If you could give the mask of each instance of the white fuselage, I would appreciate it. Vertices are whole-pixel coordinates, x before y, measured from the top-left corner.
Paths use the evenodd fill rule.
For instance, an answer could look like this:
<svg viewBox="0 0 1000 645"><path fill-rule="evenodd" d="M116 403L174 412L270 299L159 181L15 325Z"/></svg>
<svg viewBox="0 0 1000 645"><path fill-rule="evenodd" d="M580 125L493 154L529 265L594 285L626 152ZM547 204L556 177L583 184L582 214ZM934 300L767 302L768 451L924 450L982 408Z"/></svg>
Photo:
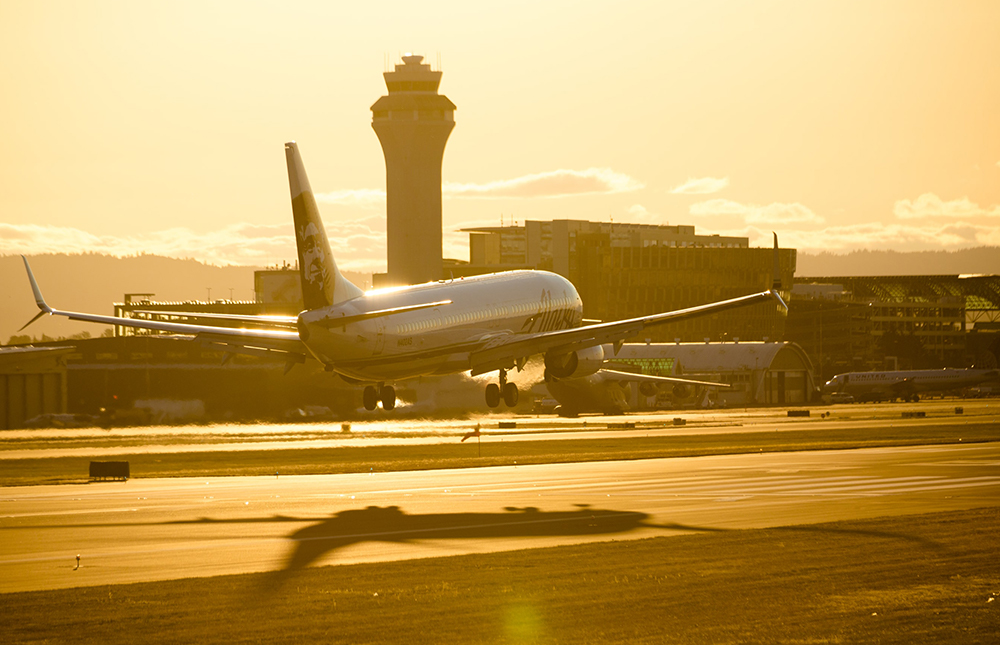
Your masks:
<svg viewBox="0 0 1000 645"><path fill-rule="evenodd" d="M453 373L470 369L469 356L471 352L508 340L515 335L578 327L582 320L582 300L571 283L560 275L542 271L513 271L410 286L370 291L361 296L327 308L304 312L299 317L300 336L311 353L338 374L361 381L375 382L433 374ZM451 301L434 307L401 312L340 325L336 321L341 318L441 301Z"/></svg>
<svg viewBox="0 0 1000 645"><path fill-rule="evenodd" d="M848 393L860 398L887 397L931 391L944 391L972 386L998 377L998 370L944 368L944 369L871 372L854 372L836 375L823 386L823 391L827 393L838 392Z"/></svg>

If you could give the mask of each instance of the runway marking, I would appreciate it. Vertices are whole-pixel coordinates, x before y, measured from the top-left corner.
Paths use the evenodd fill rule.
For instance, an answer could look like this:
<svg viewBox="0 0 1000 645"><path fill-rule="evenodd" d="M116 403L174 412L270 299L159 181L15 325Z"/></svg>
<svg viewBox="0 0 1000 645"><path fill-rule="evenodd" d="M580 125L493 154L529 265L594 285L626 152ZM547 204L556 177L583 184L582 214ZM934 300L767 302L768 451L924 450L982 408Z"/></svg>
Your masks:
<svg viewBox="0 0 1000 645"><path fill-rule="evenodd" d="M791 482L763 482L758 484L739 482L721 482L717 484L704 486L678 486L664 492L679 494L688 493L714 495L731 491L741 494L752 493L801 494L807 495L837 493L846 494L868 490L882 490L886 492L898 493L970 486L1000 485L1000 476L986 476L954 478L938 476L912 476L908 477L876 478L848 478L856 481L844 481L845 478L815 479L801 479Z"/></svg>
<svg viewBox="0 0 1000 645"><path fill-rule="evenodd" d="M682 489L695 488L699 490L710 490L714 488L723 488L735 485L746 486L753 486L755 482L768 482L770 486L786 485L790 487L801 486L803 482L849 480L870 481L870 477L851 475L830 477L817 480L812 478L793 475L742 479L737 483L737 477L721 477L717 475L705 475L701 476L649 479L633 481L605 482L598 483L594 481L578 484L558 484L536 487L504 487L494 491L501 493L517 493L549 490L604 489L629 487L633 488L654 487L673 487Z"/></svg>
<svg viewBox="0 0 1000 645"><path fill-rule="evenodd" d="M714 477L650 479L633 482L592 482L560 485L508 487L493 489L478 487L478 495L501 494L545 493L580 490L598 491L617 490L621 494L656 492L675 495L716 497L721 494L744 495L750 494L795 495L839 495L892 494L1000 484L1000 476L987 476L956 478L934 475L920 475L883 478L874 478L870 476L841 476L814 479L806 476L783 476L744 480ZM468 494L452 490L453 495Z"/></svg>
<svg viewBox="0 0 1000 645"><path fill-rule="evenodd" d="M959 467L1000 467L1000 461L959 460L946 462L930 462L914 464L914 465L923 467L932 466Z"/></svg>

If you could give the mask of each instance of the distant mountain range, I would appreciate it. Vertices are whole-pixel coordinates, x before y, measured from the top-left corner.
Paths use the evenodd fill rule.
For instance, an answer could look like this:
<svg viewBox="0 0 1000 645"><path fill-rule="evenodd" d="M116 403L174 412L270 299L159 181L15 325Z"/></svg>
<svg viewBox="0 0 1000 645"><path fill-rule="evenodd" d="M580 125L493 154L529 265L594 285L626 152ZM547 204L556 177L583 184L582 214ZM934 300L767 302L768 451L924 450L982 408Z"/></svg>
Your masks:
<svg viewBox="0 0 1000 645"><path fill-rule="evenodd" d="M927 251L917 252L871 251L861 250L841 255L826 252L818 254L797 253L796 277L916 275L1000 274L1000 247L992 246L953 251Z"/></svg>
<svg viewBox="0 0 1000 645"><path fill-rule="evenodd" d="M254 271L262 267L213 266L196 261L149 255L118 257L97 254L63 255L30 256L32 269L49 304L60 309L112 315L112 303L123 301L125 293L151 293L154 300L173 302L213 299L254 300ZM870 275L1000 274L1000 247L981 247L967 250L927 252L858 251L842 255L798 253L796 276L811 277ZM0 343L5 344L37 311L20 256L1 256L0 265ZM85 331L96 337L102 334L104 326L70 321L60 317L45 317L21 333L40 338L44 334L51 337L69 336ZM347 277L360 286L367 287L371 284L371 274L347 273Z"/></svg>

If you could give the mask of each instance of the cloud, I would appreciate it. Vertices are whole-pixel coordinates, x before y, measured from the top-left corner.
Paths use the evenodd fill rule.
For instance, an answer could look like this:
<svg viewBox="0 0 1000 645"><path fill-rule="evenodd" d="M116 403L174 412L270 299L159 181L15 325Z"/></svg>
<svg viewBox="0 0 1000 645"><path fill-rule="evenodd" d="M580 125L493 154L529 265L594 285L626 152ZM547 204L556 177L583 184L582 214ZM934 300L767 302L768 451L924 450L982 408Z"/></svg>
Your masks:
<svg viewBox="0 0 1000 645"><path fill-rule="evenodd" d="M191 258L215 265L268 265L283 261L294 262L297 256L292 224L273 225L235 224L210 232L197 232L184 228L175 228L135 235L95 235L76 228L32 225L0 224L0 255L56 253L101 253L120 257L142 253L181 258ZM378 215L326 224L332 252L340 268L357 271L385 270L385 225L383 216Z"/></svg>
<svg viewBox="0 0 1000 645"><path fill-rule="evenodd" d="M317 193L314 195L317 202L322 203L333 204L345 206L356 206L364 208L376 208L384 205L386 201L386 194L384 190L376 189L346 189L324 193Z"/></svg>
<svg viewBox="0 0 1000 645"><path fill-rule="evenodd" d="M926 193L913 200L904 199L896 202L893 210L898 219L930 219L955 218L1000 217L1000 205L995 205L990 208L983 208L972 202L966 197L946 202L933 193Z"/></svg>
<svg viewBox="0 0 1000 645"><path fill-rule="evenodd" d="M729 200L719 199L714 199L693 204L689 207L689 214L697 216L735 216L742 217L747 224L820 224L824 222L823 218L817 215L807 207L798 203L774 203L764 206L745 204Z"/></svg>
<svg viewBox="0 0 1000 645"><path fill-rule="evenodd" d="M626 219L622 220L624 222L635 222L645 224L654 224L667 225L666 218L660 214L651 212L644 206L640 204L634 204L627 209L628 214Z"/></svg>
<svg viewBox="0 0 1000 645"><path fill-rule="evenodd" d="M444 182L441 195L445 198L552 198L594 194L614 194L638 190L644 187L642 183L624 174L605 168L592 168L584 170L559 170L527 175L513 179L482 183L462 183ZM343 189L314 194L318 203L367 209L384 208L386 201L386 191L381 189Z"/></svg>
<svg viewBox="0 0 1000 645"><path fill-rule="evenodd" d="M777 230L781 248L795 248L803 252L816 253L824 251L835 252L849 252L857 249L908 251L943 250L955 250L980 246L1000 246L1000 227L959 222L942 225L913 225L896 223L868 222L854 225L833 226L811 231L787 231ZM721 235L748 237L752 246L768 247L772 244L771 230L750 226L742 228L712 231Z"/></svg>
<svg viewBox="0 0 1000 645"><path fill-rule="evenodd" d="M728 186L729 182L728 177L719 179L708 177L704 178L689 178L687 182L673 188L670 192L676 194L709 194L718 192Z"/></svg>
<svg viewBox="0 0 1000 645"><path fill-rule="evenodd" d="M443 196L455 198L552 198L592 194L611 194L634 191L643 188L643 184L627 175L605 168L592 168L581 171L573 170L559 170L527 175L513 179L477 184L469 183L463 184L447 182L443 185Z"/></svg>

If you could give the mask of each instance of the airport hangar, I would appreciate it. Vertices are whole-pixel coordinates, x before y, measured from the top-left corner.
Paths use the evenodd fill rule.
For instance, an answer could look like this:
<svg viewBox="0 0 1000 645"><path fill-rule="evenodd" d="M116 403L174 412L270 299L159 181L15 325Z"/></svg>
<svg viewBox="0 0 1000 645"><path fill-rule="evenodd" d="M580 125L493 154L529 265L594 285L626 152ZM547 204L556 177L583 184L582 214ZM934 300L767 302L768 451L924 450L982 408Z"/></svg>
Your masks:
<svg viewBox="0 0 1000 645"><path fill-rule="evenodd" d="M641 343L625 344L617 355L608 360L607 368L660 376L670 376L727 384L729 388L692 388L684 386L671 388L646 388L633 383L629 393L629 410L634 411L708 406L731 407L804 404L815 400L817 388L810 359L798 344L786 342L750 342L716 343Z"/></svg>
<svg viewBox="0 0 1000 645"><path fill-rule="evenodd" d="M72 347L0 347L0 430L24 427L26 421L43 414L58 414L66 411L68 384L66 358L73 351Z"/></svg>

